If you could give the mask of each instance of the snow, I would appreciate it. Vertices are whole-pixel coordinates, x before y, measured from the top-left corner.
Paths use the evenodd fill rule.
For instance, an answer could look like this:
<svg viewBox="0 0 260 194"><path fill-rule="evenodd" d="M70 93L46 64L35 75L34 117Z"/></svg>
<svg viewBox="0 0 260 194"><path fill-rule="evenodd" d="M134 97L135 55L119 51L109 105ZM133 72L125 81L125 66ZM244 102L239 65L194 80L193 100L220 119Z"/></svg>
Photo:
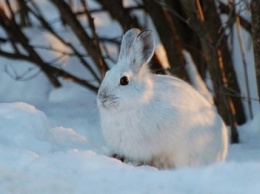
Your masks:
<svg viewBox="0 0 260 194"><path fill-rule="evenodd" d="M95 94L88 91L74 84L64 82L65 86L59 89L51 89L47 99L37 108L30 103L18 102L0 103L0 172L0 193L39 193L44 194L57 193L125 193L180 193L189 194L210 193L214 194L229 193L245 193L258 194L260 190L259 182L260 178L260 147L259 134L260 122L259 115L252 121L239 128L242 143L230 146L229 155L226 162L209 166L204 168L190 168L161 170L148 166L135 166L131 164L126 164L116 159L107 156L108 150L103 140L99 124L98 112L95 103ZM27 100L21 95L25 89L17 87L16 92L12 98ZM36 82L30 90L36 90L39 86ZM1 81L8 77L0 76ZM38 76L44 80L44 76ZM45 82L41 82L43 87Z"/></svg>
<svg viewBox="0 0 260 194"><path fill-rule="evenodd" d="M260 117L259 108L255 108L254 119L239 127L241 143L230 145L228 157L225 162L202 168L189 168L161 170L148 166L136 166L130 163L124 163L108 156L109 151L103 139L99 123L99 117L96 102L96 94L71 82L60 80L63 87L55 90L49 83L46 77L36 69L27 72L32 65L21 61L10 61L0 57L0 194L7 194L62 194L71 193L80 194L91 193L102 194L118 193L122 194L139 193L155 193L201 194L205 193L216 194L234 193L239 194L260 194L260 136L259 132L260 126ZM121 35L121 31L115 22L110 25L102 21L97 31L100 36L104 31L114 37ZM77 75L83 75L87 72L75 65L75 60L63 59L67 70L77 70ZM32 44L45 43L39 37L43 36L44 40L48 40L48 36L34 32L35 40ZM57 17L51 10L50 20ZM52 56L46 53L40 53L48 58ZM42 1L46 7L50 7L49 3ZM27 75L18 80L17 75ZM63 49L57 43L56 45L59 49Z"/></svg>

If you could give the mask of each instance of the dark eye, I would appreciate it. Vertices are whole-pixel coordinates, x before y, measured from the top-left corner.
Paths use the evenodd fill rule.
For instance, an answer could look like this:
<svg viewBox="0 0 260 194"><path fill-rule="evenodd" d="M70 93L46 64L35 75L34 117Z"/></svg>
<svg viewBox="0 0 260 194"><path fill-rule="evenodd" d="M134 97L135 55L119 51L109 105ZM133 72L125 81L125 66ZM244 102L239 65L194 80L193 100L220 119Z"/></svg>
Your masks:
<svg viewBox="0 0 260 194"><path fill-rule="evenodd" d="M121 77L120 81L120 85L126 85L130 82L129 81L128 77L124 76L122 77Z"/></svg>

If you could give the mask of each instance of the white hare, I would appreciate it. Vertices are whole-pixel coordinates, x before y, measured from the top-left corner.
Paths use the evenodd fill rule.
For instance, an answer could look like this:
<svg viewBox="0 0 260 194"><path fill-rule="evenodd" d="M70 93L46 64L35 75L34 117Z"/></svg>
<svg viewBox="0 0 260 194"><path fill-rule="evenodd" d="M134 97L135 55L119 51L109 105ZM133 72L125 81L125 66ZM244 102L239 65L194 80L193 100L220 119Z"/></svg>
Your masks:
<svg viewBox="0 0 260 194"><path fill-rule="evenodd" d="M185 82L177 78L163 75L154 75L150 73L147 65L154 53L155 45L154 38L150 30L141 32L136 29L130 29L123 37L121 48L117 64L112 69L107 72L98 92L97 101L100 114L102 131L105 139L112 152L123 157L128 161L140 164L146 164L154 166L161 169L170 168L177 168L187 166L203 166L222 161L226 158L228 146L228 140L227 129L221 118L214 109L198 92Z"/></svg>

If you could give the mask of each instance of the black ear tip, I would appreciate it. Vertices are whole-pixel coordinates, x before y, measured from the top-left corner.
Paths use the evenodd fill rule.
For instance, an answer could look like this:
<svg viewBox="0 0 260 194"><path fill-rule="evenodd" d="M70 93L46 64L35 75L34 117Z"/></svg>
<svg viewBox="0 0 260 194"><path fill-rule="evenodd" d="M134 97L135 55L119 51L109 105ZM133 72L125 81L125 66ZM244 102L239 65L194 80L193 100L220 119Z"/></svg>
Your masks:
<svg viewBox="0 0 260 194"><path fill-rule="evenodd" d="M140 36L141 37L145 37L151 35L152 35L152 31L150 30L146 30L142 31L140 34L139 32L138 38Z"/></svg>
<svg viewBox="0 0 260 194"><path fill-rule="evenodd" d="M152 31L150 30L144 30L146 31L142 31L137 37L137 39L139 39L146 44L151 45L151 44L155 44L155 38Z"/></svg>
<svg viewBox="0 0 260 194"><path fill-rule="evenodd" d="M140 34L141 31L137 28L133 28L129 29L128 31L126 31L124 35L128 36L135 35L136 33L136 35Z"/></svg>

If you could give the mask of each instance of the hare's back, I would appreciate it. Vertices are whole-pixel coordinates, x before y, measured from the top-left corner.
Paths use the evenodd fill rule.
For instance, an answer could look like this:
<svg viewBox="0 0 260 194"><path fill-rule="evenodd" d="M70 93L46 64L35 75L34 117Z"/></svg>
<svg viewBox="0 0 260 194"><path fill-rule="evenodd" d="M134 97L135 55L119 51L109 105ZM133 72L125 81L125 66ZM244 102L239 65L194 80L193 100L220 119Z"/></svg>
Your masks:
<svg viewBox="0 0 260 194"><path fill-rule="evenodd" d="M197 135L201 133L216 133L221 136L221 131L225 125L213 106L189 84L177 78L172 77L168 76L154 76L155 86L155 90L154 108L159 107L165 111L157 111L159 115L163 113L165 114L163 118L167 118L170 126L174 126L182 134L184 130L192 136Z"/></svg>
<svg viewBox="0 0 260 194"><path fill-rule="evenodd" d="M183 107L187 106L192 109L203 106L204 107L213 108L207 100L195 89L189 84L184 81L179 79L175 77L162 75L154 75L153 80L154 80L155 90L156 95L158 95L157 98L159 98L164 101L165 100L169 102L170 101L172 105L177 104L175 105L179 105Z"/></svg>

